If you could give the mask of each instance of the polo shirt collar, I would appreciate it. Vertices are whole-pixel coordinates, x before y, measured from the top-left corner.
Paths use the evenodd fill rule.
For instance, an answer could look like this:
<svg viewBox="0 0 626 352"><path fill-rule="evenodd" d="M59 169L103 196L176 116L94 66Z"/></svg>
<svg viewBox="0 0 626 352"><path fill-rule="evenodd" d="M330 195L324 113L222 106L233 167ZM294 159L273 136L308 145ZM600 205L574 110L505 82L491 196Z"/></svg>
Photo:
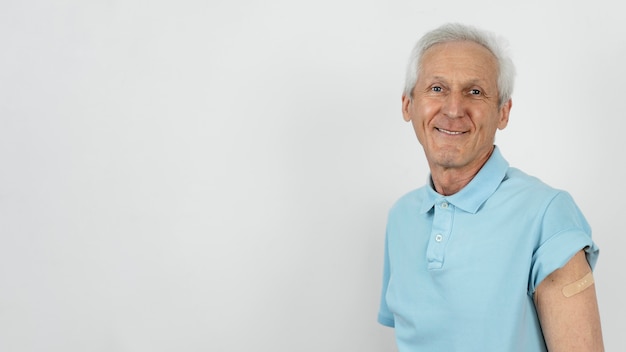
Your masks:
<svg viewBox="0 0 626 352"><path fill-rule="evenodd" d="M450 196L443 196L435 191L431 176L429 176L429 186L427 187L427 196L419 212L424 213L430 211L436 203L440 202L444 199L449 203L469 213L476 213L480 207L497 189L505 176L509 166L508 162L502 156L497 146L495 146L492 155L475 176L465 187L458 192Z"/></svg>

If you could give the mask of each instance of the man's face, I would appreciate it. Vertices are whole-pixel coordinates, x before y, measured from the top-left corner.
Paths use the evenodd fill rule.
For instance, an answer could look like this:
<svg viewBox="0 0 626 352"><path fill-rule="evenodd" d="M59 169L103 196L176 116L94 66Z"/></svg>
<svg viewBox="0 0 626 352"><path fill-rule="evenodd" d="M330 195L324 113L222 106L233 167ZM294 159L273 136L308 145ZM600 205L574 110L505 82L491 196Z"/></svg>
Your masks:
<svg viewBox="0 0 626 352"><path fill-rule="evenodd" d="M498 102L497 71L497 61L491 52L479 44L467 41L436 44L427 50L422 59L422 65L413 93L413 100L403 96L402 103L403 116L406 121L411 121L418 139L422 145L431 169L438 168L442 170L455 169L460 171L480 168L490 155L494 142L496 130L506 128L512 101L507 102L500 108Z"/></svg>

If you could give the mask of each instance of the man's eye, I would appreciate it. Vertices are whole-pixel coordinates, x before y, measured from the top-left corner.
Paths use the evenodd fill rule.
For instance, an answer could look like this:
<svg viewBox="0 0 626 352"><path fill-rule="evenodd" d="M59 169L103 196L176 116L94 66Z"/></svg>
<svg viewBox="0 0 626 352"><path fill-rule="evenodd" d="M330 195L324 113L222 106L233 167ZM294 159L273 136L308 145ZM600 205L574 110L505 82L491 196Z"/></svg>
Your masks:
<svg viewBox="0 0 626 352"><path fill-rule="evenodd" d="M431 88L433 92L441 92L442 90L442 88L438 86L435 86Z"/></svg>
<svg viewBox="0 0 626 352"><path fill-rule="evenodd" d="M471 89L470 92L470 94L475 95L479 95L483 93L480 90L476 89Z"/></svg>

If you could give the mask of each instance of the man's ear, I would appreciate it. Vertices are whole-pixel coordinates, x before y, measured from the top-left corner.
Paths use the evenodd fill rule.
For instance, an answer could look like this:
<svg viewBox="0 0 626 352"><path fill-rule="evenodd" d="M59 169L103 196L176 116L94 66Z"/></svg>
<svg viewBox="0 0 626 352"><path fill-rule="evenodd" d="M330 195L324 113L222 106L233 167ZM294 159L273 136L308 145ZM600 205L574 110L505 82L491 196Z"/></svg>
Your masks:
<svg viewBox="0 0 626 352"><path fill-rule="evenodd" d="M403 95L402 98L402 109L403 119L407 122L411 121L410 108L413 103L412 99L411 98L406 96L407 95Z"/></svg>
<svg viewBox="0 0 626 352"><path fill-rule="evenodd" d="M505 128L508 124L509 119L510 111L512 107L512 99L509 99L500 109L500 116L498 124L498 129L501 130Z"/></svg>

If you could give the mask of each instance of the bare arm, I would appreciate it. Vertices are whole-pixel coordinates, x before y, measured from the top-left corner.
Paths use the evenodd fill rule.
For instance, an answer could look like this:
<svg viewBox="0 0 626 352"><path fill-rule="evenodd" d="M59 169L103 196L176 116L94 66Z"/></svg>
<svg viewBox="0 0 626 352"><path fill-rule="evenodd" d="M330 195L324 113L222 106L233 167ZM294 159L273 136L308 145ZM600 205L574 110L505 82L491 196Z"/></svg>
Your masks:
<svg viewBox="0 0 626 352"><path fill-rule="evenodd" d="M547 347L550 352L575 352L582 351L589 352L604 351L598 306L594 284L569 297L565 296L562 291L564 287L579 280L591 271L584 252L580 251L562 268L553 272L540 283L535 292L534 298Z"/></svg>

